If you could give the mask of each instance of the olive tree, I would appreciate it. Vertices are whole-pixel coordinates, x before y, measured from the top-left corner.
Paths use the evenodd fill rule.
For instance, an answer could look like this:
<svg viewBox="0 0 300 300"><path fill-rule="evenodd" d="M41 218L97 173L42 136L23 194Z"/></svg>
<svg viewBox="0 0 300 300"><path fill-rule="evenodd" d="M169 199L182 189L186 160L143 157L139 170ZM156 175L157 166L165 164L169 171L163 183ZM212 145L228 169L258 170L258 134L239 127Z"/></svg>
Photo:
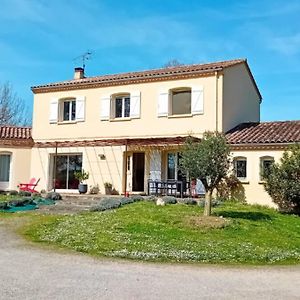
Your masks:
<svg viewBox="0 0 300 300"><path fill-rule="evenodd" d="M30 125L30 118L27 107L22 99L17 96L12 87L10 83L0 84L0 125Z"/></svg>
<svg viewBox="0 0 300 300"><path fill-rule="evenodd" d="M284 152L282 157L279 163L274 163L265 179L265 188L268 193L271 197L274 203L276 203L281 211L291 213L295 213L300 214L300 144L296 144L289 149Z"/></svg>
<svg viewBox="0 0 300 300"><path fill-rule="evenodd" d="M205 188L205 202L204 215L208 217L211 213L211 208L212 194L222 179L225 178L228 173L230 165L230 149L226 142L225 136L221 133L217 132L205 132L201 141L195 141L195 139L191 137L187 138L182 154L181 165L182 171L188 174L190 178L197 179L197 178L201 180Z"/></svg>

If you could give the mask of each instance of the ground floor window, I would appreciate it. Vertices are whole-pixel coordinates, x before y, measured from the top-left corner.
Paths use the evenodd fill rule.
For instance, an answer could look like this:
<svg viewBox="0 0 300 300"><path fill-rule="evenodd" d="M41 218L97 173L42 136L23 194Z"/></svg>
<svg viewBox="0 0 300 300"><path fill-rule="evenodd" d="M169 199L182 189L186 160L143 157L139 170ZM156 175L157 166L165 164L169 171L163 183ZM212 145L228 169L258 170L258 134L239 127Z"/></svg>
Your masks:
<svg viewBox="0 0 300 300"><path fill-rule="evenodd" d="M167 179L169 180L173 180L186 181L186 178L185 174L183 174L180 168L180 165L181 153L177 152L173 153L168 153L167 156Z"/></svg>
<svg viewBox="0 0 300 300"><path fill-rule="evenodd" d="M247 177L247 159L244 157L238 157L234 159L234 168L236 177L242 180L246 179Z"/></svg>
<svg viewBox="0 0 300 300"><path fill-rule="evenodd" d="M274 158L269 156L265 156L260 158L260 179L263 180L267 178L270 173L272 166L274 163Z"/></svg>
<svg viewBox="0 0 300 300"><path fill-rule="evenodd" d="M0 154L0 182L9 182L10 166L10 155L8 154Z"/></svg>
<svg viewBox="0 0 300 300"><path fill-rule="evenodd" d="M58 155L53 158L53 181L56 189L77 189L79 182L74 176L74 172L82 170L82 154L65 154L63 155Z"/></svg>
<svg viewBox="0 0 300 300"><path fill-rule="evenodd" d="M180 168L180 165L181 153L177 152L173 153L168 153L167 156L167 180L172 181L172 180L177 181L181 181L182 183L182 189L184 193L186 190L186 185L187 179L185 174L183 174ZM179 187L178 185L178 192L181 188L180 185Z"/></svg>

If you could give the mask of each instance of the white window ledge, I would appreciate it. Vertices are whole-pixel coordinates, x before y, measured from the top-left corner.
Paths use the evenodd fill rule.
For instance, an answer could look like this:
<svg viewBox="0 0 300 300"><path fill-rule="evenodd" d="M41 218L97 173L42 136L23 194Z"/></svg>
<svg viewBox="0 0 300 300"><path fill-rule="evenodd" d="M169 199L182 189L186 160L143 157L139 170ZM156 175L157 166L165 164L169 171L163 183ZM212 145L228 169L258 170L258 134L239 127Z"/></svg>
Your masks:
<svg viewBox="0 0 300 300"><path fill-rule="evenodd" d="M127 117L123 118L119 117L121 118L113 118L108 121L113 122L119 122L126 121L130 121L133 119L131 117Z"/></svg>
<svg viewBox="0 0 300 300"><path fill-rule="evenodd" d="M168 115L168 118L186 118L193 117L193 114L178 114L174 115Z"/></svg>
<svg viewBox="0 0 300 300"><path fill-rule="evenodd" d="M245 179L242 179L238 178L241 183L244 184L250 184L249 180Z"/></svg>
<svg viewBox="0 0 300 300"><path fill-rule="evenodd" d="M75 121L60 121L55 124L59 125L62 125L75 124L78 122L74 120Z"/></svg>

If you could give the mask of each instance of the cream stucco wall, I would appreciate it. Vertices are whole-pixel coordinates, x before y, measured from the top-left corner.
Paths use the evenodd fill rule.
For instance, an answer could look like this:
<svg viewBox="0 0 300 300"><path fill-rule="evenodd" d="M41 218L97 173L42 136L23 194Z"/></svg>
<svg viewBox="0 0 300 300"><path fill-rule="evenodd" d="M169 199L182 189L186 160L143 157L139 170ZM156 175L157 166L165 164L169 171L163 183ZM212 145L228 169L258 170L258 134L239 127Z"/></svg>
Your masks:
<svg viewBox="0 0 300 300"><path fill-rule="evenodd" d="M56 92L37 94L34 95L33 129L32 132L34 141L46 140L104 138L135 137L171 136L186 135L192 131L195 135L200 135L206 130L216 130L216 80L215 76L192 79L136 84L119 86ZM191 116L171 117L157 117L158 96L161 91L178 87L197 87L203 85L204 93L204 114ZM100 100L102 96L118 93L129 93L135 91L141 91L141 115L139 119L106 121L100 120ZM86 101L85 121L76 123L49 124L49 116L50 102L52 98L78 97L76 96L84 96Z"/></svg>
<svg viewBox="0 0 300 300"><path fill-rule="evenodd" d="M0 191L4 187L8 190L17 190L18 183L28 183L30 179L30 175L31 153L31 148L10 147L0 146L0 154L7 154L11 155L10 168L9 182L7 186L0 182Z"/></svg>
<svg viewBox="0 0 300 300"><path fill-rule="evenodd" d="M113 147L72 147L68 148L66 147L58 149L58 154L82 154L83 158L82 164L82 168L90 174L89 179L85 182L90 186L94 186L98 184L101 192L104 193L104 182L108 182L112 183L115 189L122 192L123 168L123 153L126 147L122 146L115 146ZM53 168L51 156L55 155L55 148L40 148L34 147L32 150L32 154L31 175L41 179L39 185L40 189L49 190L53 188L52 183L52 168ZM101 161L100 157L101 153L105 155L105 159ZM73 190L72 192L78 192Z"/></svg>
<svg viewBox="0 0 300 300"><path fill-rule="evenodd" d="M239 150L241 151L232 151L232 158L237 157L247 157L247 177L242 183L243 187L245 191L246 200L248 203L255 204L266 205L276 207L272 200L265 190L262 182L260 176L260 158L265 156L269 156L274 157L274 161L278 163L282 155L284 150L251 150L245 151Z"/></svg>
<svg viewBox="0 0 300 300"><path fill-rule="evenodd" d="M222 117L223 131L227 132L229 130L240 123L247 122L260 122L260 99L246 67L244 63L224 69L223 88L223 98Z"/></svg>

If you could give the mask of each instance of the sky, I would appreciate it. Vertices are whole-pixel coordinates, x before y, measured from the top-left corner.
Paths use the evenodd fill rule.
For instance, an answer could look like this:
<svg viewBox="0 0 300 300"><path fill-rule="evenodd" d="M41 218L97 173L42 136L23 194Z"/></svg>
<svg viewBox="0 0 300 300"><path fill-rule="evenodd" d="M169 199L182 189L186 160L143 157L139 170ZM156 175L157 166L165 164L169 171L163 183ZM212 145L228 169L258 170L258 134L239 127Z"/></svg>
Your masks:
<svg viewBox="0 0 300 300"><path fill-rule="evenodd" d="M25 101L28 108L32 109L33 97L30 86L72 79L74 67L81 65L75 58L89 50L93 53L86 65L86 76L93 76L159 68L171 60L175 59L184 64L201 63L240 58L246 58L263 97L261 108L261 121L286 120L300 120L300 0L293 0L253 0L248 1L214 0L125 0L0 0L0 84L10 81L15 92Z"/></svg>

